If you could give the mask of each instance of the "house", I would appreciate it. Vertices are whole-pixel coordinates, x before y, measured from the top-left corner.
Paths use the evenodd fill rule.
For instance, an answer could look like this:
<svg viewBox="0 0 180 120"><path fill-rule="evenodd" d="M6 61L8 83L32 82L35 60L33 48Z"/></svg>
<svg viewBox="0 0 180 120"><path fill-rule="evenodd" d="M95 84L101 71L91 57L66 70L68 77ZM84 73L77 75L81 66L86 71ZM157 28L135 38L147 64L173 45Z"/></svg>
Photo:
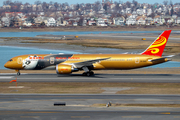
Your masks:
<svg viewBox="0 0 180 120"><path fill-rule="evenodd" d="M143 15L143 9L137 9L136 12L138 15Z"/></svg>
<svg viewBox="0 0 180 120"><path fill-rule="evenodd" d="M78 26L77 22L75 22L74 21L73 26Z"/></svg>
<svg viewBox="0 0 180 120"><path fill-rule="evenodd" d="M11 6L9 5L3 5L3 9L11 9Z"/></svg>
<svg viewBox="0 0 180 120"><path fill-rule="evenodd" d="M2 26L7 27L9 27L10 23L10 21L9 17L3 17L1 18L2 24L1 22Z"/></svg>
<svg viewBox="0 0 180 120"><path fill-rule="evenodd" d="M89 20L87 24L90 26L96 25L96 22L93 20Z"/></svg>
<svg viewBox="0 0 180 120"><path fill-rule="evenodd" d="M23 24L23 26L29 27L33 26L32 25L31 21L25 21Z"/></svg>
<svg viewBox="0 0 180 120"><path fill-rule="evenodd" d="M49 27L50 26L56 26L56 20L52 17L48 18L47 19L47 24L45 24Z"/></svg>
<svg viewBox="0 0 180 120"><path fill-rule="evenodd" d="M147 9L147 16L151 15L152 13L152 9Z"/></svg>
<svg viewBox="0 0 180 120"><path fill-rule="evenodd" d="M5 16L7 17L11 17L14 16L12 17L18 16L22 17L23 15L23 13L21 12L5 12Z"/></svg>
<svg viewBox="0 0 180 120"><path fill-rule="evenodd" d="M126 19L126 23L128 26L131 25L135 25L136 23L136 18L132 18L130 17Z"/></svg>
<svg viewBox="0 0 180 120"><path fill-rule="evenodd" d="M102 18L98 18L96 22L96 25L99 26L107 26L107 24L105 24L105 20Z"/></svg>
<svg viewBox="0 0 180 120"><path fill-rule="evenodd" d="M176 23L179 24L180 24L180 17L177 17Z"/></svg>
<svg viewBox="0 0 180 120"><path fill-rule="evenodd" d="M113 21L114 25L122 25L120 26L124 25L125 21L125 19L122 15L122 17L113 18Z"/></svg>
<svg viewBox="0 0 180 120"><path fill-rule="evenodd" d="M66 26L69 25L68 21L67 20L63 20L63 22L62 26Z"/></svg>
<svg viewBox="0 0 180 120"><path fill-rule="evenodd" d="M137 15L135 11L134 10L133 14L127 14L127 16L128 16L126 20L126 24L129 26L130 25L135 25L136 23L136 17Z"/></svg>
<svg viewBox="0 0 180 120"><path fill-rule="evenodd" d="M126 8L126 14L130 14L131 12L131 8Z"/></svg>
<svg viewBox="0 0 180 120"><path fill-rule="evenodd" d="M37 5L32 5L32 10L35 11L36 11Z"/></svg>
<svg viewBox="0 0 180 120"><path fill-rule="evenodd" d="M139 25L145 25L146 23L146 19L145 21L146 16L138 16L136 19L136 24Z"/></svg>
<svg viewBox="0 0 180 120"><path fill-rule="evenodd" d="M161 16L163 23L173 23L174 21L174 20L171 16L167 15L165 16Z"/></svg>
<svg viewBox="0 0 180 120"><path fill-rule="evenodd" d="M146 23L144 24L148 25L152 25L154 22L153 23L153 18L152 17L149 17L145 18Z"/></svg>
<svg viewBox="0 0 180 120"><path fill-rule="evenodd" d="M35 23L37 26L41 24L43 21L43 17L39 16L41 17L38 17L34 19Z"/></svg>
<svg viewBox="0 0 180 120"><path fill-rule="evenodd" d="M63 18L61 17L59 17L56 21L57 26L63 26Z"/></svg>
<svg viewBox="0 0 180 120"><path fill-rule="evenodd" d="M164 19L162 19L162 17L158 15L154 17L154 23L162 25L164 23Z"/></svg>

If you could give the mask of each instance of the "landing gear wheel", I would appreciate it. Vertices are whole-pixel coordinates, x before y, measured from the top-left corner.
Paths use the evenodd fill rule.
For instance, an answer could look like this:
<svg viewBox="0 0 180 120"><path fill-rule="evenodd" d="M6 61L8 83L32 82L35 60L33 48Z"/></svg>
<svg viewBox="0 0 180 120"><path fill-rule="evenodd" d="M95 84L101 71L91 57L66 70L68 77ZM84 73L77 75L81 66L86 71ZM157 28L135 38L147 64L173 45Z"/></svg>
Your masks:
<svg viewBox="0 0 180 120"><path fill-rule="evenodd" d="M92 71L89 72L91 77L92 76L94 75L94 72Z"/></svg>
<svg viewBox="0 0 180 120"><path fill-rule="evenodd" d="M87 76L87 72L85 72L81 75L86 76Z"/></svg>
<svg viewBox="0 0 180 120"><path fill-rule="evenodd" d="M86 76L93 76L94 74L94 72L92 71L88 72L85 72L81 75Z"/></svg>
<svg viewBox="0 0 180 120"><path fill-rule="evenodd" d="M20 72L17 72L17 75L20 76Z"/></svg>
<svg viewBox="0 0 180 120"><path fill-rule="evenodd" d="M88 75L86 76L91 76L90 72L85 73Z"/></svg>

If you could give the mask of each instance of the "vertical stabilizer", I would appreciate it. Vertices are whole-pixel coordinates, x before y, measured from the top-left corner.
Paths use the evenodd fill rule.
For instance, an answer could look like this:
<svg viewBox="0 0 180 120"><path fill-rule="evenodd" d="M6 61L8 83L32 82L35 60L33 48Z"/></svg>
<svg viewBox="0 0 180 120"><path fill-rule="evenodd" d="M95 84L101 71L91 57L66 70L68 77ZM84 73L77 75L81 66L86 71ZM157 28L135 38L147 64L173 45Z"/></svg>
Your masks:
<svg viewBox="0 0 180 120"><path fill-rule="evenodd" d="M171 32L171 30L167 30L163 32L150 46L142 53L140 54L145 55L160 56L161 57L167 42L170 34Z"/></svg>

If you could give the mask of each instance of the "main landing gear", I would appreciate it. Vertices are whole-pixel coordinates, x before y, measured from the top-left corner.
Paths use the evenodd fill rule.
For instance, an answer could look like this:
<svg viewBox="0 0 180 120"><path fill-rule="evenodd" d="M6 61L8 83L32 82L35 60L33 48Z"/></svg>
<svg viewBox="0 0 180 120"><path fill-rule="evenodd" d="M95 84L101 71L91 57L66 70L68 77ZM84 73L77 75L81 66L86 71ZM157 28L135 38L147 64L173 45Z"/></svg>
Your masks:
<svg viewBox="0 0 180 120"><path fill-rule="evenodd" d="M20 76L21 75L20 70L16 70L17 74L17 76Z"/></svg>
<svg viewBox="0 0 180 120"><path fill-rule="evenodd" d="M81 75L85 76L93 76L94 74L94 72L89 70L86 66L82 68L85 72Z"/></svg>
<svg viewBox="0 0 180 120"><path fill-rule="evenodd" d="M94 72L92 71L88 71L90 72L85 72L81 75L86 76L93 76L94 74Z"/></svg>

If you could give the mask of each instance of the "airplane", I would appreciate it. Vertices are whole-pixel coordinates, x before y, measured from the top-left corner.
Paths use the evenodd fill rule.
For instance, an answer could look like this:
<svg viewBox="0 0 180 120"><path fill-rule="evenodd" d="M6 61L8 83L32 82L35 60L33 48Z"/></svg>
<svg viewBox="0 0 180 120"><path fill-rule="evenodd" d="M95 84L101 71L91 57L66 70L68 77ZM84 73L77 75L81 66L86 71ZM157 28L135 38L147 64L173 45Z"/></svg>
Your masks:
<svg viewBox="0 0 180 120"><path fill-rule="evenodd" d="M169 61L170 56L162 57L163 52L169 37L171 30L165 30L144 52L137 54L34 54L22 55L11 58L10 60L5 63L4 67L11 69L13 69L17 71L17 75L20 75L20 70L37 70L48 69L52 69L56 70L57 74L70 74L73 72L84 70L84 72L82 75L86 76L90 76L94 75L94 74L93 70L112 69L124 70L140 68L158 64L163 63Z"/></svg>

